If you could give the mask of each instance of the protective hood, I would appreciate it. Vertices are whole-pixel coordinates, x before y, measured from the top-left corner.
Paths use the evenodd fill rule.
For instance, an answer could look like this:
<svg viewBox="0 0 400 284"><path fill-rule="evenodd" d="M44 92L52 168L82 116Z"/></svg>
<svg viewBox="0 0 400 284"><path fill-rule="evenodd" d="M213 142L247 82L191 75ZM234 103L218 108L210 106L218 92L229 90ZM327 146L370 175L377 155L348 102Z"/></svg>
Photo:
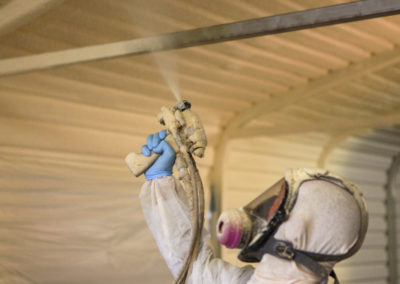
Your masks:
<svg viewBox="0 0 400 284"><path fill-rule="evenodd" d="M333 266L336 262L349 257L355 253L361 246L367 230L368 218L365 204L360 191L354 184L345 181L341 178L331 174L325 170L315 169L287 170L284 178L279 181L251 202L242 208L227 212L222 214L217 229L217 234L221 243L229 247L242 248L237 258L249 262L258 262L269 256L286 261L292 261L304 267L319 279L326 279Z"/></svg>

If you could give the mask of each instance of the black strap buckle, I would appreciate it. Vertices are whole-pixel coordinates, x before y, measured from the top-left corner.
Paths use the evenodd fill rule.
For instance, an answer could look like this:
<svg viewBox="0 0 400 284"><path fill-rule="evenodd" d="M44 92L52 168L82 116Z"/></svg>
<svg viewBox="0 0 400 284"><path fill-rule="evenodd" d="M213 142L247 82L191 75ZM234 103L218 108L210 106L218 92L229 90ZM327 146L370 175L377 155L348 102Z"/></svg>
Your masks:
<svg viewBox="0 0 400 284"><path fill-rule="evenodd" d="M278 256L285 259L289 260L293 260L295 256L295 252L294 252L292 247L286 243L282 242L277 242L274 249L277 255Z"/></svg>

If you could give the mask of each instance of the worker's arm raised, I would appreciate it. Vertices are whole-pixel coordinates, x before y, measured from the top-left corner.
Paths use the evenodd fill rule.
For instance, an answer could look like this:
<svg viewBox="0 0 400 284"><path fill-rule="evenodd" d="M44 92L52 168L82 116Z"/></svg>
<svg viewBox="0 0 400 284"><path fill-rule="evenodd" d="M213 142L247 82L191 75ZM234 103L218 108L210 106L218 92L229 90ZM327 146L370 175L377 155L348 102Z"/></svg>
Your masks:
<svg viewBox="0 0 400 284"><path fill-rule="evenodd" d="M144 155L150 155L152 151L161 154L157 161L145 173L147 181L143 186L140 195L143 210L147 223L162 254L172 274L176 277L183 263L190 246L192 227L190 216L190 212L184 190L179 182L172 175L172 169L175 159L175 153L163 139L164 134L157 133L148 137L146 145L141 148ZM204 228L199 251L197 258L193 264L191 274L188 278L190 283L246 283L252 274L253 270L250 266L240 268L213 257L213 253L209 241L209 234Z"/></svg>

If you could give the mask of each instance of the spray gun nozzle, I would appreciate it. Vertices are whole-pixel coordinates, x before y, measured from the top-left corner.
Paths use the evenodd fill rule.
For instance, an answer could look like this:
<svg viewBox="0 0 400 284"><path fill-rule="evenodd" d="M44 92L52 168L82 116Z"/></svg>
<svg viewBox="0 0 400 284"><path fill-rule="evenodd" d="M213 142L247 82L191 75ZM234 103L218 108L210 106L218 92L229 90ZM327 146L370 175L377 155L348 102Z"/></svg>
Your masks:
<svg viewBox="0 0 400 284"><path fill-rule="evenodd" d="M191 103L185 100L180 100L182 101L178 101L173 108L176 110L178 110L182 112L186 110L191 108Z"/></svg>

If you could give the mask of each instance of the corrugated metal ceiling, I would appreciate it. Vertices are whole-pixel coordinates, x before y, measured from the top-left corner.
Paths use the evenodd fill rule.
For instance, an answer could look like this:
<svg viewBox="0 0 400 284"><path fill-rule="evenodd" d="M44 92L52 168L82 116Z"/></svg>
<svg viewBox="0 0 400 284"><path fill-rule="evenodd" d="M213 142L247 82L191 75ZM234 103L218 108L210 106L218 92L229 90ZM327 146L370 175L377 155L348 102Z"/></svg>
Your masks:
<svg viewBox="0 0 400 284"><path fill-rule="evenodd" d="M192 48L160 54L166 57L175 56L176 72L172 72L179 84L182 95L204 112L210 110L216 115L217 126L223 126L233 114L269 98L284 97L286 92L357 63L394 49L400 41L400 16L384 18L301 31ZM300 4L294 1L242 2L214 1L65 1L49 11L22 27L1 37L0 53L2 58L33 54L122 40L175 31L312 8L320 5L319 1L304 1ZM70 94L79 92L80 102L109 108L146 113L172 101L169 92L151 55L144 55L84 64L33 74L21 75L0 79L1 89L29 89L40 95L71 101L77 100ZM400 100L397 91L400 72L397 64L326 91L317 98L293 105L278 113L261 118L261 124L267 123L283 127L294 122L311 123L317 118L330 120L339 117L362 119L371 115L396 111ZM324 5L338 4L346 1L326 1ZM171 65L167 63L161 67L171 72ZM107 99L111 94L113 103ZM61 89L68 93L63 95Z"/></svg>

